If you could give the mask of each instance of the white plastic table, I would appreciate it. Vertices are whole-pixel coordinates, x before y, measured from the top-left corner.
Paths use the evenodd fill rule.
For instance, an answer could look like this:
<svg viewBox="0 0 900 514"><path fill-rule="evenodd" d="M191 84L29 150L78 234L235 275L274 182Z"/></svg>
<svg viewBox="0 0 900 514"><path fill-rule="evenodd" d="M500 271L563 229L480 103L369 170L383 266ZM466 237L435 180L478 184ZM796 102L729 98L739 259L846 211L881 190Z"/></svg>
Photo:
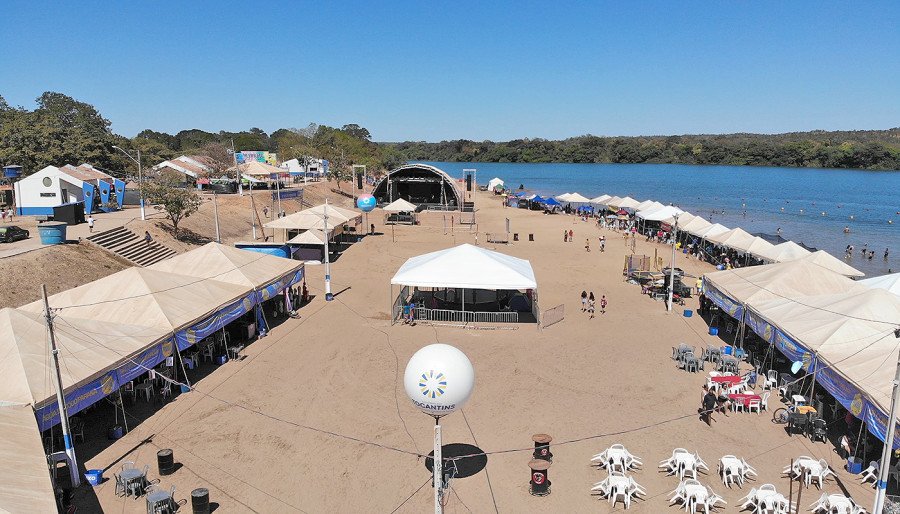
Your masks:
<svg viewBox="0 0 900 514"><path fill-rule="evenodd" d="M795 407L807 406L807 401L805 397L801 395L793 395L792 397L792 401Z"/></svg>

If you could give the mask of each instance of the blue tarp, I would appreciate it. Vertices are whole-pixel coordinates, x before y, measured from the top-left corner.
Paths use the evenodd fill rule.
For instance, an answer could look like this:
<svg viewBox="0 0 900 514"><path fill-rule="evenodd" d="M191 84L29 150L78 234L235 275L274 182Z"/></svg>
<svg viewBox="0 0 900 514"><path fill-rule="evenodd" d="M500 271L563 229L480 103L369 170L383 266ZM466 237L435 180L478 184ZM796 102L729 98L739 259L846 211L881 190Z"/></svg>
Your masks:
<svg viewBox="0 0 900 514"><path fill-rule="evenodd" d="M541 202L548 206L554 207L555 206L561 206L561 204L556 200L552 198L549 198Z"/></svg>

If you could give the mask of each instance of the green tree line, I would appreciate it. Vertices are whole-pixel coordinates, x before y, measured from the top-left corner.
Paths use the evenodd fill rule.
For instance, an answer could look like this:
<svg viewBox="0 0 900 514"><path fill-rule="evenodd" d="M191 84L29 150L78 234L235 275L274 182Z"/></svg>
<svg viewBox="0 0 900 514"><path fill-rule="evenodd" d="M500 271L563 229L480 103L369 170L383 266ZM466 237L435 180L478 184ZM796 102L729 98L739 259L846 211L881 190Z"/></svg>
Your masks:
<svg viewBox="0 0 900 514"><path fill-rule="evenodd" d="M10 106L0 95L0 164L21 164L28 175L48 165L89 163L118 177L135 175L135 164L113 146L118 146L133 154L140 148L143 166L148 167L182 154L206 155L221 163L221 170L231 165L228 149L273 151L283 160L308 156L329 160L333 179L346 180L353 165L366 165L368 171L377 175L408 161L509 162L536 163L551 162L600 163L667 163L846 168L881 170L900 170L900 129L861 131L816 131L771 135L749 134L618 137L580 136L562 140L522 139L504 142L458 140L437 142L375 143L367 129L356 124L348 124L338 128L312 123L303 128L281 128L269 134L258 128L237 132L188 129L172 134L146 129L132 139L112 133L109 121L93 106L58 92L46 92L37 98L34 111Z"/></svg>

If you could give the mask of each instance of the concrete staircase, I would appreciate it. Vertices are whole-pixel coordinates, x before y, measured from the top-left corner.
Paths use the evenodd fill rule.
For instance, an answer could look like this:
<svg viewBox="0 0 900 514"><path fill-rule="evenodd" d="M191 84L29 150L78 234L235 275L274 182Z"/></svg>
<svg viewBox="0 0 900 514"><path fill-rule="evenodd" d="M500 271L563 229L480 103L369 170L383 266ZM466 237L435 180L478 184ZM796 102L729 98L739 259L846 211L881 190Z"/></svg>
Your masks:
<svg viewBox="0 0 900 514"><path fill-rule="evenodd" d="M103 248L140 266L148 266L173 256L177 253L173 250L161 244L154 240L148 245L143 238L125 227L122 226L89 236L87 240Z"/></svg>

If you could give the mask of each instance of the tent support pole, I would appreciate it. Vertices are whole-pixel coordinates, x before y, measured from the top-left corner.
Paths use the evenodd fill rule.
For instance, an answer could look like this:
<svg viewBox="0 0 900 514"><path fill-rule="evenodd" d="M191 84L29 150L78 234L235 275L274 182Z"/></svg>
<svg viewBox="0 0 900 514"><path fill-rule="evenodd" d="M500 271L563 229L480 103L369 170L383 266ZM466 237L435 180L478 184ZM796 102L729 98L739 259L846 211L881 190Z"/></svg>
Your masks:
<svg viewBox="0 0 900 514"><path fill-rule="evenodd" d="M897 367L893 383L891 404L886 429L887 432L883 449L878 477L876 484L876 493L874 505L872 512L877 513L882 512L885 500L888 474L890 467L890 458L893 451L893 443L896 425L896 418L898 403L898 393L900 393L900 360L898 360Z"/></svg>

